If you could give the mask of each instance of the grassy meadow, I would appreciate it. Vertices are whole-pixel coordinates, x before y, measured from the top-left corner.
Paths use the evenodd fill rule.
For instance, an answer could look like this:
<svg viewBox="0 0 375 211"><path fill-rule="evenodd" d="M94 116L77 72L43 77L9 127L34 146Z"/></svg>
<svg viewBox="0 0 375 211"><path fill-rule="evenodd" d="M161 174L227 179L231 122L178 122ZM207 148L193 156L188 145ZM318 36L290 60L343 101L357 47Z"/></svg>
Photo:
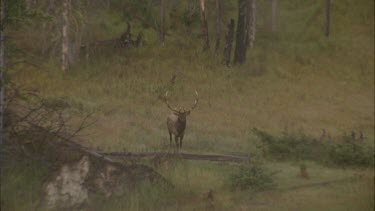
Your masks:
<svg viewBox="0 0 375 211"><path fill-rule="evenodd" d="M184 37L183 33L171 31L171 35L166 37L166 43L164 47L158 43L157 34L151 29L144 29L145 43L142 47L116 52L94 55L87 61L83 58L66 74L62 73L57 59L36 57L39 66L18 65L9 73L13 83L27 90L34 90L49 99L63 99L71 108L95 112L96 124L82 132L82 144L105 151L127 151L132 152L169 151L169 138L166 125L166 117L170 112L160 98L169 89L171 105L190 107L194 101L194 89L199 92L199 104L188 118L182 152L211 154L248 155L253 162L259 163L273 173L275 185L271 188L263 191L231 189L229 176L238 170L239 165L200 161L167 160L155 167L151 162L143 161L176 185L174 193L163 192L161 188L147 186L130 195L105 201L99 197L92 206L84 210L374 210L374 167L343 167L311 161L288 159L284 160L270 159L264 156L259 148L261 141L253 132L254 127L279 137L283 132L303 134L319 139L324 129L334 141L340 141L340 137L353 131L363 132L365 142L370 148L374 146L374 2L369 0L353 1L333 1L331 36L324 38L324 1L279 1L279 26L277 34L272 35L263 28L261 16L254 48L249 50L246 65L226 67L221 63L222 55L215 56L213 50L202 52L200 39L195 36ZM9 161L4 164L1 192L3 210L31 210L38 202L37 194L47 171L42 163L34 162L26 164L22 161ZM90 24L106 28L94 28L94 36L104 39L118 36L127 26L121 22L121 16L108 9L100 11L89 19ZM31 30L32 25L9 30L15 45L33 51L40 41L30 42L38 33ZM361 175L358 180L294 189L288 187L346 178ZM305 164L309 173L309 179L298 177L301 163ZM175 84L169 83L174 73L177 77ZM139 32L142 28L135 24L133 31ZM214 32L214 24L209 24L210 32ZM226 15L235 14L235 7ZM207 196L211 190L213 199ZM215 39L211 36L211 46ZM21 198L25 203L18 203Z"/></svg>

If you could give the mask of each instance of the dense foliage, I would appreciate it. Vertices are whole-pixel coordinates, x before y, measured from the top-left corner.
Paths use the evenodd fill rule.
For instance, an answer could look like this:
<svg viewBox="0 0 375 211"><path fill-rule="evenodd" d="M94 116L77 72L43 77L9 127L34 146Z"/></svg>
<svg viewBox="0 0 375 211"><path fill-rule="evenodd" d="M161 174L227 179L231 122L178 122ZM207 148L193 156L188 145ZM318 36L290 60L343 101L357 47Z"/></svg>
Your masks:
<svg viewBox="0 0 375 211"><path fill-rule="evenodd" d="M370 167L374 165L374 148L366 142L366 140L355 139L350 135L344 135L336 139L326 138L319 139L299 133L284 133L280 136L275 136L261 130L254 128L253 131L260 139L262 144L259 146L262 150L265 156L273 158L286 160L290 159L295 160L309 160L329 164L334 164L340 166L359 166Z"/></svg>
<svg viewBox="0 0 375 211"><path fill-rule="evenodd" d="M248 165L243 165L239 166L237 170L231 173L230 176L229 180L231 188L234 190L238 189L243 190L249 189L252 191L259 191L271 188L275 185L273 174L266 168L263 165L259 164L246 164Z"/></svg>

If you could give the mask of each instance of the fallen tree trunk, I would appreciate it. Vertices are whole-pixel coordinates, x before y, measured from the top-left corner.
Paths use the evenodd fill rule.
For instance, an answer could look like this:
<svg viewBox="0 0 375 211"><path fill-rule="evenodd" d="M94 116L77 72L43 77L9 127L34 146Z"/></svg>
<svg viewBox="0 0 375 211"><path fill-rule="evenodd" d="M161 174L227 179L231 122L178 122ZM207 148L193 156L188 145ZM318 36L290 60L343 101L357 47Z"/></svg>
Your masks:
<svg viewBox="0 0 375 211"><path fill-rule="evenodd" d="M132 153L128 152L103 152L99 154L101 154L105 156L122 157L123 157L131 159L154 158L175 158L191 160L204 160L208 161L229 162L237 162L237 163L249 161L251 159L248 157L241 156L223 155L219 155L201 154L179 153L157 152Z"/></svg>
<svg viewBox="0 0 375 211"><path fill-rule="evenodd" d="M106 40L101 40L90 43L85 44L80 46L86 58L87 61L91 54L96 54L100 55L100 51L106 50L108 51L112 51L115 49L126 49L134 47L138 47L142 46L143 42L143 33L139 32L135 40L132 38L131 27L130 23L127 23L127 29L120 37Z"/></svg>

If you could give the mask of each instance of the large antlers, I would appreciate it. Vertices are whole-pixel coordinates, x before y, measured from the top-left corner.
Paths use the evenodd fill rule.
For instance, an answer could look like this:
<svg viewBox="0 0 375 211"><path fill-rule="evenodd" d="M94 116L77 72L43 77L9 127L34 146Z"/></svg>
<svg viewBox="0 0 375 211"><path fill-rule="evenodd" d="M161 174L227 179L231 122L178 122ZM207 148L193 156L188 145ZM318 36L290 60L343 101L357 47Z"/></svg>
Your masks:
<svg viewBox="0 0 375 211"><path fill-rule="evenodd" d="M172 108L168 102L168 90L165 95L165 102L168 108L173 111L179 113L180 113L180 111L176 111L178 110Z"/></svg>
<svg viewBox="0 0 375 211"><path fill-rule="evenodd" d="M195 109L196 105L197 106L199 98L198 99L199 96L197 91L195 89L196 98L194 104L191 109L188 110L188 112L193 111L191 110Z"/></svg>
<svg viewBox="0 0 375 211"><path fill-rule="evenodd" d="M186 111L183 107L182 111L180 110L179 112L177 109L173 109L168 102L168 90L165 95L165 102L168 108L173 111L179 113L183 113L192 111L197 106L199 98L198 100L198 98L199 96L197 91L195 91L196 97L194 104L191 109L187 110Z"/></svg>

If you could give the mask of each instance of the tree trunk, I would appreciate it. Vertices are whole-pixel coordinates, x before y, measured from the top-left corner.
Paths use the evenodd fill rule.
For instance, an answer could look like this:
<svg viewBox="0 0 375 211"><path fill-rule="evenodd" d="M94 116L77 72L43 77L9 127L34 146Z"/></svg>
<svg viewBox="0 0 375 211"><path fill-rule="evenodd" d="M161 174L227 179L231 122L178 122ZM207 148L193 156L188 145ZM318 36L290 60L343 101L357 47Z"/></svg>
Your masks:
<svg viewBox="0 0 375 211"><path fill-rule="evenodd" d="M5 21L5 0L1 0L1 10L0 19L1 17L0 24L0 150L2 150L2 145L5 137L4 136L4 123L4 98L5 90L4 92L5 87L4 83L5 69L5 57L4 53L5 47L4 33ZM0 158L2 158L2 152L0 152Z"/></svg>
<svg viewBox="0 0 375 211"><path fill-rule="evenodd" d="M75 21L75 28L74 32L71 29L71 33L75 33L73 34L75 35L70 37L74 39L72 39L70 40L69 45L69 57L68 62L69 60L69 66L71 66L79 62L80 60L80 51L82 44L82 36L84 28L84 25ZM69 28L72 29L72 27ZM70 17L73 18L75 17Z"/></svg>
<svg viewBox="0 0 375 211"><path fill-rule="evenodd" d="M228 66L230 65L230 61L232 46L234 35L234 30L235 24L233 19L231 19L230 23L228 25L228 32L226 36L226 41L224 51L224 62L226 66Z"/></svg>
<svg viewBox="0 0 375 211"><path fill-rule="evenodd" d="M53 27L53 23L49 22L43 22L42 25L42 32L40 35L42 40L49 40L50 35ZM50 47L50 43L48 42L43 42L41 45L41 53L44 57L45 56L51 52L48 52L48 51ZM53 16L53 12L55 0L49 0L48 3L48 5L45 12L49 15Z"/></svg>
<svg viewBox="0 0 375 211"><path fill-rule="evenodd" d="M330 20L331 0L326 0L326 23L325 32L325 36L328 37L330 33Z"/></svg>
<svg viewBox="0 0 375 211"><path fill-rule="evenodd" d="M71 4L69 4L68 13L68 17L70 18L69 22L70 22L68 30L69 30L70 34L70 39L68 44L69 46L69 57L68 62L69 60L69 66L73 65L79 62L80 58L79 56L82 43L82 37L84 26L84 22L79 19L78 19L73 15L70 14L72 10L71 9Z"/></svg>
<svg viewBox="0 0 375 211"><path fill-rule="evenodd" d="M222 9L222 0L216 0L216 13L217 11L216 20L216 37L215 50L215 54L218 55L220 46L221 34L221 27Z"/></svg>
<svg viewBox="0 0 375 211"><path fill-rule="evenodd" d="M255 39L256 31L256 0L249 0L248 5L248 10L246 16L247 25L246 38L246 46L250 48L253 48Z"/></svg>
<svg viewBox="0 0 375 211"><path fill-rule="evenodd" d="M34 2L32 1L34 0L25 0L25 5L27 10L30 10Z"/></svg>
<svg viewBox="0 0 375 211"><path fill-rule="evenodd" d="M201 29L204 42L203 45L203 50L205 50L209 49L210 46L209 45L208 27L206 16L205 9L205 0L200 0L200 7L201 25Z"/></svg>
<svg viewBox="0 0 375 211"><path fill-rule="evenodd" d="M245 63L246 59L246 49L247 51L246 44L246 38L245 34L247 30L247 26L245 23L247 8L247 0L239 0L238 5L238 18L237 25L236 40L236 44L234 62L236 64L241 64Z"/></svg>
<svg viewBox="0 0 375 211"><path fill-rule="evenodd" d="M187 17L185 25L186 23L186 31L188 35L190 35L192 30L191 28L194 14L195 14L196 6L196 1L194 0L188 0L187 7L187 13L186 11Z"/></svg>
<svg viewBox="0 0 375 211"><path fill-rule="evenodd" d="M63 7L62 14L63 18L62 33L62 70L63 72L67 72L69 68L69 36L68 38L69 23L68 16L70 0L63 0Z"/></svg>
<svg viewBox="0 0 375 211"><path fill-rule="evenodd" d="M277 0L271 0L271 11L270 26L270 30L273 34L274 33L277 31Z"/></svg>
<svg viewBox="0 0 375 211"><path fill-rule="evenodd" d="M160 35L160 41L162 45L164 45L165 37L165 1L167 0L160 0L160 33L159 31Z"/></svg>

